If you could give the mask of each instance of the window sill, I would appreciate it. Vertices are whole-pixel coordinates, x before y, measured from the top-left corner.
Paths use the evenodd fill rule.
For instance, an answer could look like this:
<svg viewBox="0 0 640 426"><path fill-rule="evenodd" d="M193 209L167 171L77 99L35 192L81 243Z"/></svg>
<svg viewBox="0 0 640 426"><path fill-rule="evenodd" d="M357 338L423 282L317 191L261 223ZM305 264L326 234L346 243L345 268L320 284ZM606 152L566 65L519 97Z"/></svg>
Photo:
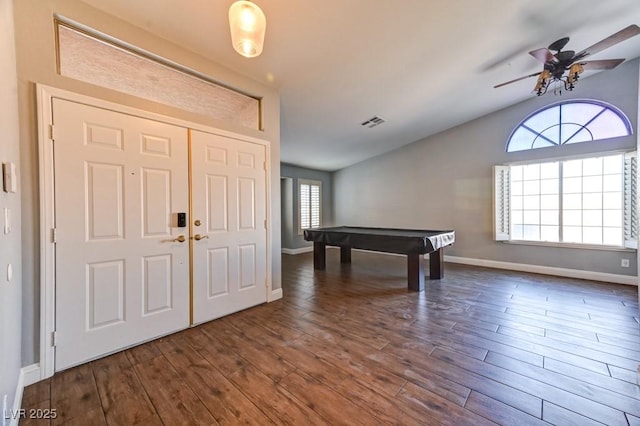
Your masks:
<svg viewBox="0 0 640 426"><path fill-rule="evenodd" d="M555 247L577 249L595 250L604 251L634 252L638 250L634 248L628 248L616 246L608 246L584 244L570 243L552 242L548 242L520 240L509 240L507 241L500 241L507 244L522 245L527 245L549 247Z"/></svg>

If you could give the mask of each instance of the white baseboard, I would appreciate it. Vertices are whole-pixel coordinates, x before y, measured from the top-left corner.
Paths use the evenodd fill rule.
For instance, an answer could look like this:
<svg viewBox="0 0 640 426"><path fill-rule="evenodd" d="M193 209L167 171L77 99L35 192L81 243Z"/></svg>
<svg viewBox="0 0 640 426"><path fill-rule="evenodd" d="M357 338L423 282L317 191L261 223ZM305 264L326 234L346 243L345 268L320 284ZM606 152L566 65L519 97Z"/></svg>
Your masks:
<svg viewBox="0 0 640 426"><path fill-rule="evenodd" d="M272 302L280 299L283 297L283 293L282 288L278 288L280 289L275 289L271 291L271 294L269 298L268 302Z"/></svg>
<svg viewBox="0 0 640 426"><path fill-rule="evenodd" d="M21 372L24 376L24 387L29 386L42 380L41 374L40 363L36 363L28 366L22 367Z"/></svg>
<svg viewBox="0 0 640 426"><path fill-rule="evenodd" d="M515 263L453 256L444 255L445 262L464 264L485 267L534 273L597 281L638 286L638 277L618 274L606 273L545 266Z"/></svg>
<svg viewBox="0 0 640 426"><path fill-rule="evenodd" d="M19 421L21 416L20 416L22 404L23 391L25 386L25 373L23 368L20 372L12 408L10 413L3 413L4 417L9 420L8 426L18 426Z"/></svg>
<svg viewBox="0 0 640 426"><path fill-rule="evenodd" d="M294 255L306 253L313 252L313 246L307 246L309 247L305 247L294 249L282 248L281 251L283 254Z"/></svg>
<svg viewBox="0 0 640 426"><path fill-rule="evenodd" d="M41 380L41 376L40 365L37 363L21 368L17 385L11 413L3 413L3 415L7 416L9 421L6 425L10 426L17 426L21 417L22 400L23 398L24 388Z"/></svg>

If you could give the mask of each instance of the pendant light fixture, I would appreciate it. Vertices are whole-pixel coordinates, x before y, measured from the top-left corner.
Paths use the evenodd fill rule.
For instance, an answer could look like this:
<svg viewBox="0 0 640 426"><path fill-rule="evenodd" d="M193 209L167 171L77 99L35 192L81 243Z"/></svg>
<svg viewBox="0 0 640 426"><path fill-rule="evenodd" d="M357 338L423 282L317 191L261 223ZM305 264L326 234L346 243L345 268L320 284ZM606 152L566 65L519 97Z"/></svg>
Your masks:
<svg viewBox="0 0 640 426"><path fill-rule="evenodd" d="M233 48L241 55L250 58L260 55L263 49L264 38L266 26L266 19L264 13L256 4L249 1L240 0L233 3L229 10L229 23Z"/></svg>

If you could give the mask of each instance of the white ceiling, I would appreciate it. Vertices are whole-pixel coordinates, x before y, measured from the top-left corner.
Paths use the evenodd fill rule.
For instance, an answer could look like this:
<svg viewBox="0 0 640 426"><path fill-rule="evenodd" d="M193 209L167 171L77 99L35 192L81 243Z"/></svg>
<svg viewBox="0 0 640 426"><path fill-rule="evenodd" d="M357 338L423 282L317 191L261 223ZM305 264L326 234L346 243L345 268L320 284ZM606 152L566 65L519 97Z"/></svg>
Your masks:
<svg viewBox="0 0 640 426"><path fill-rule="evenodd" d="M247 76L278 89L281 95L281 161L297 165L332 171L380 154L529 98L536 80L532 78L494 90L493 85L541 70L542 66L526 53L566 36L572 37L566 49L579 51L631 24L640 24L640 3L636 0L448 0L255 0L265 13L267 20L265 47L261 56L251 59L242 58L231 47L227 14L233 0L82 0L87 3ZM640 56L640 35L595 55L589 59L635 58ZM382 116L388 122L370 129L359 124L374 115Z"/></svg>

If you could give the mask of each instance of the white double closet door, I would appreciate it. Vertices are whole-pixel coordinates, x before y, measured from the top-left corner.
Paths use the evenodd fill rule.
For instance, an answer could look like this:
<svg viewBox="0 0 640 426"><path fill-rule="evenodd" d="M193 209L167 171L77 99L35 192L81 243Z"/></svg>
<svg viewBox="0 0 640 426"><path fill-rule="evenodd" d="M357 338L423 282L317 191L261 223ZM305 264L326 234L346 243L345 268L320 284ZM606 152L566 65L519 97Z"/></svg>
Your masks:
<svg viewBox="0 0 640 426"><path fill-rule="evenodd" d="M267 287L265 146L258 144L199 131L60 99L53 99L55 206L55 367L58 371L178 330L265 302ZM178 227L179 213L185 213L186 226Z"/></svg>

